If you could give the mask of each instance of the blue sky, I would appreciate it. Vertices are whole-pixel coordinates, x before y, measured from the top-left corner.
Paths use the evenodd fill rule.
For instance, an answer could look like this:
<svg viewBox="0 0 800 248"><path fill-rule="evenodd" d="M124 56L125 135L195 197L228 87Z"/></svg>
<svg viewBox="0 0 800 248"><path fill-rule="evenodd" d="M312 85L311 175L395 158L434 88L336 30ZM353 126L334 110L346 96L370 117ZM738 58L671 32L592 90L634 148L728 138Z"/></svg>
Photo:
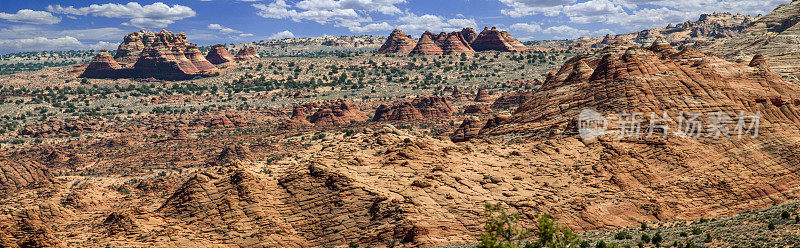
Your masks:
<svg viewBox="0 0 800 248"><path fill-rule="evenodd" d="M474 27L478 31L486 25L508 30L520 40L540 40L572 38L629 32L697 19L701 13L728 12L754 15L767 13L779 5L792 0L687 0L679 1L657 0L470 0L466 1L442 0L256 0L112 1L106 0L76 1L72 0L54 1L27 0L23 1L4 1L0 6L0 53L26 51L115 48L125 34L143 29L157 31L163 28L175 32L186 32L190 42L206 45L221 43L235 43L291 37L313 37L327 35L357 35L361 34L386 35L394 28L399 28L416 37L426 30L436 32L456 30L465 27Z"/></svg>

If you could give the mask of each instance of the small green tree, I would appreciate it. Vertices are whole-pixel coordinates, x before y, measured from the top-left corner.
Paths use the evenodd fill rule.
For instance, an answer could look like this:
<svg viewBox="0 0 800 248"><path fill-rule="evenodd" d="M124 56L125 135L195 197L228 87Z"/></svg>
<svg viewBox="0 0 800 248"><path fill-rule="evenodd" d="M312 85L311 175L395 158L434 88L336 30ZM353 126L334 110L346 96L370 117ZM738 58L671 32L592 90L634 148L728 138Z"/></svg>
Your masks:
<svg viewBox="0 0 800 248"><path fill-rule="evenodd" d="M491 204L487 203L485 207L485 214L487 219L484 231L481 235L481 244L477 247L482 248L518 248L523 247L523 239L527 238L530 233L530 231L522 227L519 221L519 215L516 213L510 214L506 213L505 209L498 203L496 204Z"/></svg>
<svg viewBox="0 0 800 248"><path fill-rule="evenodd" d="M539 248L564 248L581 247L585 242L578 238L576 234L566 227L561 227L554 222L554 219L547 215L540 215L538 218L538 230L536 234L538 238L535 243L532 244L532 247Z"/></svg>

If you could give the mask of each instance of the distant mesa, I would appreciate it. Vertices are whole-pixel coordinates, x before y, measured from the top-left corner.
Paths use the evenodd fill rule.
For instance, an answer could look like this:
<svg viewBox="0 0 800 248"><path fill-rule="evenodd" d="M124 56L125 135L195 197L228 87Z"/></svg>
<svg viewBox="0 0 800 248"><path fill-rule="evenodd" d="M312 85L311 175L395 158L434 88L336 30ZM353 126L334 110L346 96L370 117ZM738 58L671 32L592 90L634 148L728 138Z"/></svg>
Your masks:
<svg viewBox="0 0 800 248"><path fill-rule="evenodd" d="M184 80L202 76L212 76L220 71L203 56L196 44L187 43L185 33L174 34L166 29L159 32L141 31L126 35L123 41L118 48L116 56L112 58L107 52L101 51L92 61L80 77L95 78L153 78L167 80Z"/></svg>
<svg viewBox="0 0 800 248"><path fill-rule="evenodd" d="M465 28L460 31L448 33L443 32L436 34L426 31L420 36L419 40L415 40L398 29L395 29L383 45L378 51L378 53L388 53L420 55L459 54L472 53L486 51L525 51L529 50L525 45L517 40L506 31L501 31L493 27L490 29L486 28L479 34L475 32L472 28Z"/></svg>
<svg viewBox="0 0 800 248"><path fill-rule="evenodd" d="M235 57L221 44L213 45L206 56L206 60L216 65L234 61Z"/></svg>
<svg viewBox="0 0 800 248"><path fill-rule="evenodd" d="M236 55L235 58L236 61L245 61L254 59L259 57L259 55L258 55L253 47L242 48Z"/></svg>

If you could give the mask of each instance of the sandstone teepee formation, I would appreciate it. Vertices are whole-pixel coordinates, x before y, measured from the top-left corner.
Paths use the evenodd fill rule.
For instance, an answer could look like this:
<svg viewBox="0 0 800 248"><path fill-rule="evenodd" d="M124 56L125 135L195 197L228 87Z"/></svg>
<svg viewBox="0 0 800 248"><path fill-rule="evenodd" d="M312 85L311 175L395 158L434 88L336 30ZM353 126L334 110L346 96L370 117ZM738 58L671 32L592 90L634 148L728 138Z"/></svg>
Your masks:
<svg viewBox="0 0 800 248"><path fill-rule="evenodd" d="M91 78L124 78L128 77L153 78L168 80L185 80L200 76L208 76L217 73L218 69L203 56L197 45L187 42L185 33L174 34L166 29L156 33L145 31L136 32L126 35L123 42L118 48L116 56L112 59L107 52L102 52L95 57L81 76Z"/></svg>
<svg viewBox="0 0 800 248"><path fill-rule="evenodd" d="M206 54L206 59L213 64L220 64L233 61L235 60L234 56L222 45L221 44L217 44L213 46L212 46L207 55Z"/></svg>
<svg viewBox="0 0 800 248"><path fill-rule="evenodd" d="M448 33L443 32L436 34L426 31L421 36L418 41L414 41L410 36L397 29L393 31L379 50L378 53L389 53L421 55L456 54L472 53L484 51L527 51L528 49L525 45L517 40L506 31L501 31L493 27L491 29L486 28L479 34L475 32L472 28L465 28L460 31Z"/></svg>

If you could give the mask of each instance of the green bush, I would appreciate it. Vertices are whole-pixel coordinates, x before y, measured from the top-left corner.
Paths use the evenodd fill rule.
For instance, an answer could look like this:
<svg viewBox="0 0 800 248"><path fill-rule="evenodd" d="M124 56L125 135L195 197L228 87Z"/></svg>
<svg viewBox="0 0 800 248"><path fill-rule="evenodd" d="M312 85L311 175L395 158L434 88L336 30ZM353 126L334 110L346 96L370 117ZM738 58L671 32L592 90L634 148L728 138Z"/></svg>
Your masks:
<svg viewBox="0 0 800 248"><path fill-rule="evenodd" d="M487 219L484 231L481 235L481 243L477 246L480 248L556 248L589 247L589 243L578 238L576 234L566 227L562 227L556 224L553 218L548 215L539 215L537 221L538 225L537 230L534 234L537 238L533 243L523 241L530 236L531 231L523 227L520 223L519 213L508 214L502 206L499 204L486 204L485 211ZM608 247L619 247L615 244L611 244L614 246L608 246L604 244L603 248Z"/></svg>
<svg viewBox="0 0 800 248"><path fill-rule="evenodd" d="M631 239L632 239L632 235L630 234L626 231L619 231L621 232L617 232L614 237L616 240Z"/></svg>
<svg viewBox="0 0 800 248"><path fill-rule="evenodd" d="M510 214L506 213L505 209L499 204L491 204L487 203L485 207L485 214L487 218L484 231L481 235L481 242L478 248L518 248L523 247L523 241L531 232L520 225L519 220L519 215L516 213Z"/></svg>
<svg viewBox="0 0 800 248"><path fill-rule="evenodd" d="M650 236L646 234L642 234L641 239L642 242L645 243L649 243L651 240Z"/></svg>
<svg viewBox="0 0 800 248"><path fill-rule="evenodd" d="M652 244L656 245L657 247L660 246L660 245L663 240L663 239L660 232L656 232L656 234L654 234L651 240Z"/></svg>

